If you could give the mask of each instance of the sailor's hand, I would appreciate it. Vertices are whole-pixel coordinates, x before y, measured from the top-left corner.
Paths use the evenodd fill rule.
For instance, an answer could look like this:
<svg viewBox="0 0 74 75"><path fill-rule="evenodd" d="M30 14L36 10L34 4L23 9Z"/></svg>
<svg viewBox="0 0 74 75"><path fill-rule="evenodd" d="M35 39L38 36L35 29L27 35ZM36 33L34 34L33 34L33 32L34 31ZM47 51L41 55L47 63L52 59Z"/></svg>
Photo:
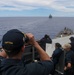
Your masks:
<svg viewBox="0 0 74 75"><path fill-rule="evenodd" d="M68 63L67 68L71 68L71 63Z"/></svg>
<svg viewBox="0 0 74 75"><path fill-rule="evenodd" d="M64 70L67 70L67 67L65 65Z"/></svg>
<svg viewBox="0 0 74 75"><path fill-rule="evenodd" d="M28 43L32 45L35 45L36 41L33 34L31 33L26 33L26 35L29 39L29 42Z"/></svg>

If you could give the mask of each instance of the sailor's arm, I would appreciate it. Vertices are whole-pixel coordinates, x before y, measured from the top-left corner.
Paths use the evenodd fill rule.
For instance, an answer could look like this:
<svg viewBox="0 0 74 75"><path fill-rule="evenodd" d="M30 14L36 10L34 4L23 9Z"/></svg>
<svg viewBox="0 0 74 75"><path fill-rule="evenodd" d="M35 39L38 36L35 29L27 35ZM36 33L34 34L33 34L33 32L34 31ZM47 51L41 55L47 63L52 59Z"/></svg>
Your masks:
<svg viewBox="0 0 74 75"><path fill-rule="evenodd" d="M29 43L34 46L37 50L40 56L40 58L42 61L47 60L51 60L47 53L44 51L36 41L33 34L29 33L27 34L25 35L27 35L29 39Z"/></svg>

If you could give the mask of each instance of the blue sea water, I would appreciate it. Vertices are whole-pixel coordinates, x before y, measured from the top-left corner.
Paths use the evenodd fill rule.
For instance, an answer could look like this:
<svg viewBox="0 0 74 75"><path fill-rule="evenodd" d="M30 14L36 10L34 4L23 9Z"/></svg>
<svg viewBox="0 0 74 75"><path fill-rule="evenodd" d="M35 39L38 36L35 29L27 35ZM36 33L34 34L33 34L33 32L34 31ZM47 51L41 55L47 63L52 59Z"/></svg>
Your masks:
<svg viewBox="0 0 74 75"><path fill-rule="evenodd" d="M1 40L3 35L9 30L12 29L18 29L25 33L26 33L30 32L34 34L36 39L40 39L41 38L46 34L50 35L51 38L54 38L57 34L59 32L63 29L65 28L63 27L67 27L73 30L74 30L74 17L54 17L50 19L47 17L0 17L0 40Z"/></svg>

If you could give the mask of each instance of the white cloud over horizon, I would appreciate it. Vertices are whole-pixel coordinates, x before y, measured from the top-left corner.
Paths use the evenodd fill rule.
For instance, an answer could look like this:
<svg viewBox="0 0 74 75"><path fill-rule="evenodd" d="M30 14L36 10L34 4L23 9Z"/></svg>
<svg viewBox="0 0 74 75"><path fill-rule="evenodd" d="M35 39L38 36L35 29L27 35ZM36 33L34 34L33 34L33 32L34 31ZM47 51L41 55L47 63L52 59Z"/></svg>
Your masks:
<svg viewBox="0 0 74 75"><path fill-rule="evenodd" d="M16 11L29 10L38 9L39 8L50 9L50 8L57 11L68 12L74 12L74 1L72 0L4 0L0 1L0 11L3 10L9 10Z"/></svg>

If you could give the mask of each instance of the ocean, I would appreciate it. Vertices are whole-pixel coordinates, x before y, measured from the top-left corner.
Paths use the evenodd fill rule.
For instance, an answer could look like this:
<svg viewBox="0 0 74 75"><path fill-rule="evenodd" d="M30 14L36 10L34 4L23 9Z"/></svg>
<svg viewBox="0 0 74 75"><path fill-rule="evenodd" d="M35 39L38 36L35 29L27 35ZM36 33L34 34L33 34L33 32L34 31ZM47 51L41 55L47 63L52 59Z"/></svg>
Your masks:
<svg viewBox="0 0 74 75"><path fill-rule="evenodd" d="M51 38L54 38L60 31L64 29L64 27L67 27L73 30L74 32L74 17L55 17L51 18L45 17L0 17L0 39L1 41L2 37L8 30L13 29L18 29L25 33L29 33L27 32L33 33L36 39L39 40L40 39L46 34L50 35Z"/></svg>

